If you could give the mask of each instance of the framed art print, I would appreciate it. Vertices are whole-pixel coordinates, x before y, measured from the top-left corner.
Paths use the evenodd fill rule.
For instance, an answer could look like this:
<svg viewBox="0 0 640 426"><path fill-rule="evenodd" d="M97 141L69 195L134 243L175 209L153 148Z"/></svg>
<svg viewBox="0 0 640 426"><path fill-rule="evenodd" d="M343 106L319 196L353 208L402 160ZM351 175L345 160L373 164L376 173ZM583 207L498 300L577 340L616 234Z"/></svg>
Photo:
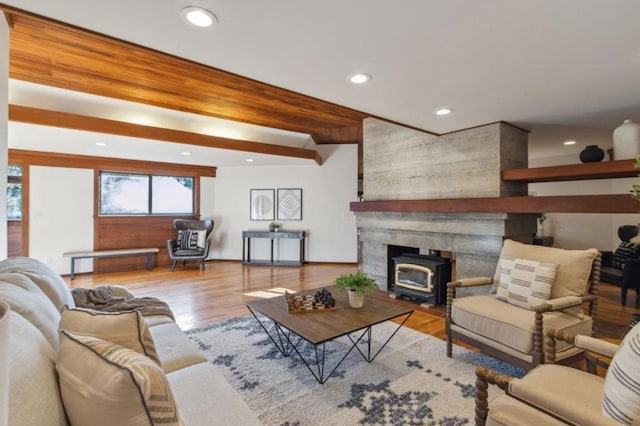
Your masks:
<svg viewBox="0 0 640 426"><path fill-rule="evenodd" d="M277 216L277 220L302 220L302 189L298 188L279 188L277 191L277 201L278 205Z"/></svg>
<svg viewBox="0 0 640 426"><path fill-rule="evenodd" d="M261 221L274 220L275 212L275 196L274 189L250 189L250 220L257 221Z"/></svg>

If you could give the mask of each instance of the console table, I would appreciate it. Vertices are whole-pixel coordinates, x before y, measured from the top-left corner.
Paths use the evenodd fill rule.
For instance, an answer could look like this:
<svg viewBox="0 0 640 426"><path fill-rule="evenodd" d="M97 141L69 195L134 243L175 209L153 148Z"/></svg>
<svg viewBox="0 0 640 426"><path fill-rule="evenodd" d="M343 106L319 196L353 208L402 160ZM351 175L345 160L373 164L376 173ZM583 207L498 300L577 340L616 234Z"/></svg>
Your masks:
<svg viewBox="0 0 640 426"><path fill-rule="evenodd" d="M245 265L263 265L286 266L302 266L305 261L305 231L276 232L262 231L242 231L243 243L243 258L242 263ZM287 239L299 240L299 260L274 260L273 249L273 243L274 239L282 240ZM260 260L251 259L251 239L270 239L270 259Z"/></svg>

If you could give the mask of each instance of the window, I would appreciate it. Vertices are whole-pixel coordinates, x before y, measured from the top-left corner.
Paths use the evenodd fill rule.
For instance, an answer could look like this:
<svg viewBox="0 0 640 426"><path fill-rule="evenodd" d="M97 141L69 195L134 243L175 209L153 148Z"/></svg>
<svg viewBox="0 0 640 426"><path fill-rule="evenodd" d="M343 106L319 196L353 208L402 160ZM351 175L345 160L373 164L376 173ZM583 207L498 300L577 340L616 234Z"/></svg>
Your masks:
<svg viewBox="0 0 640 426"><path fill-rule="evenodd" d="M105 172L100 172L100 215L107 215L188 214L194 214L194 177L162 176Z"/></svg>
<svg viewBox="0 0 640 426"><path fill-rule="evenodd" d="M16 165L9 165L8 168L7 197L7 220L22 220L22 166Z"/></svg>

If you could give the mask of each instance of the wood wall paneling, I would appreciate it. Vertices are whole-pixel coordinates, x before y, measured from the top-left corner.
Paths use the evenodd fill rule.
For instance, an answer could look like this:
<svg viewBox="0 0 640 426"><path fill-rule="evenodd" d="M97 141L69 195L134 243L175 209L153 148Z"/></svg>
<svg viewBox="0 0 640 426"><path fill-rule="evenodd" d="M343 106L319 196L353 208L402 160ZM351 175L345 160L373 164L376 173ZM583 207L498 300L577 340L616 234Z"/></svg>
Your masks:
<svg viewBox="0 0 640 426"><path fill-rule="evenodd" d="M166 241L176 237L173 228L173 219L178 218L199 218L200 211L199 207L200 190L199 179L195 178L194 187L194 215L190 216L165 215L161 216L144 215L138 216L103 216L99 215L100 203L98 194L100 193L99 182L100 170L96 169L94 175L94 185L96 197L94 197L94 250L157 247L160 251L154 255L154 266L168 266L170 262L166 247ZM147 267L147 256L134 256L132 257L121 257L94 260L94 272L99 273L115 272L142 269Z"/></svg>
<svg viewBox="0 0 640 426"><path fill-rule="evenodd" d="M170 264L166 246L167 239L176 238L172 223L176 216L98 216L95 221L96 227L94 246L94 250L101 250L131 248L156 247L161 250L154 256L154 267L162 267ZM107 259L94 259L94 273L114 272L146 269L147 256L135 256L133 257L122 257Z"/></svg>
<svg viewBox="0 0 640 426"><path fill-rule="evenodd" d="M22 220L7 220L8 240L8 257L17 257L22 255Z"/></svg>

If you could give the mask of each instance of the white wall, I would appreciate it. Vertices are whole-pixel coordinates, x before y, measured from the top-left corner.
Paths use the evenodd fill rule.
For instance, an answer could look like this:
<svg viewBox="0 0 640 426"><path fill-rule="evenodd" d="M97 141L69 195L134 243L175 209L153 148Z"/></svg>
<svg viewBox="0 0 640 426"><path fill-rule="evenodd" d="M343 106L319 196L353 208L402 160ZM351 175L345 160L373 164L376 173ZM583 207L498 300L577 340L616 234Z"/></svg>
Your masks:
<svg viewBox="0 0 640 426"><path fill-rule="evenodd" d="M31 166L30 170L29 255L44 262L61 274L68 274L70 270L70 259L62 257L63 252L93 249L94 226L93 221L93 209L94 173L92 169L79 169ZM93 269L93 260L83 259L76 262L76 272L87 272Z"/></svg>
<svg viewBox="0 0 640 426"><path fill-rule="evenodd" d="M262 167L258 166L218 168L215 180L214 203L215 221L213 257L220 259L242 259L242 230L267 230L271 221L249 221L249 199L250 189L302 188L302 221L279 221L283 226L282 230L303 230L307 231L306 261L357 262L357 232L354 215L349 211L349 203L357 199L357 145L321 145L316 148L325 160L322 166ZM293 241L283 241L276 245L276 258L283 260L297 259L298 245ZM268 240L252 240L252 259L268 259Z"/></svg>
<svg viewBox="0 0 640 426"><path fill-rule="evenodd" d="M620 241L617 235L617 228L624 224L640 224L640 214L597 214L549 213L545 225L545 234L554 236L554 246L571 249L593 247L602 250L614 250L619 245ZM609 194L628 194L634 183L640 183L640 178L620 178L615 179L538 183L529 184L529 195L536 196ZM530 159L528 167L538 167L568 164L575 164L579 161L574 153L569 155Z"/></svg>
<svg viewBox="0 0 640 426"><path fill-rule="evenodd" d="M303 221L281 221L284 230L307 230L307 261L357 262L357 241L355 217L349 210L349 202L357 200L357 145L321 146L317 149L326 160L323 165L276 167L241 167L219 168L216 178L201 178L201 217L215 219L211 259L242 259L242 231L248 229L268 230L269 221L253 222L249 220L249 190L253 188L303 188ZM93 219L93 170L31 166L30 171L30 227L29 254L53 267L59 274L69 274L70 260L61 256L63 252L93 249ZM297 259L298 245L290 240L276 245L276 255L283 259ZM255 240L254 258L268 258L268 247L265 240ZM93 261L88 258L76 262L76 272L92 272Z"/></svg>
<svg viewBox="0 0 640 426"><path fill-rule="evenodd" d="M5 188L1 193L0 200L0 259L7 258L7 207L6 198L7 176L8 150L8 100L9 40L9 29L6 20L0 13L0 52L4 52L0 56L0 187Z"/></svg>

